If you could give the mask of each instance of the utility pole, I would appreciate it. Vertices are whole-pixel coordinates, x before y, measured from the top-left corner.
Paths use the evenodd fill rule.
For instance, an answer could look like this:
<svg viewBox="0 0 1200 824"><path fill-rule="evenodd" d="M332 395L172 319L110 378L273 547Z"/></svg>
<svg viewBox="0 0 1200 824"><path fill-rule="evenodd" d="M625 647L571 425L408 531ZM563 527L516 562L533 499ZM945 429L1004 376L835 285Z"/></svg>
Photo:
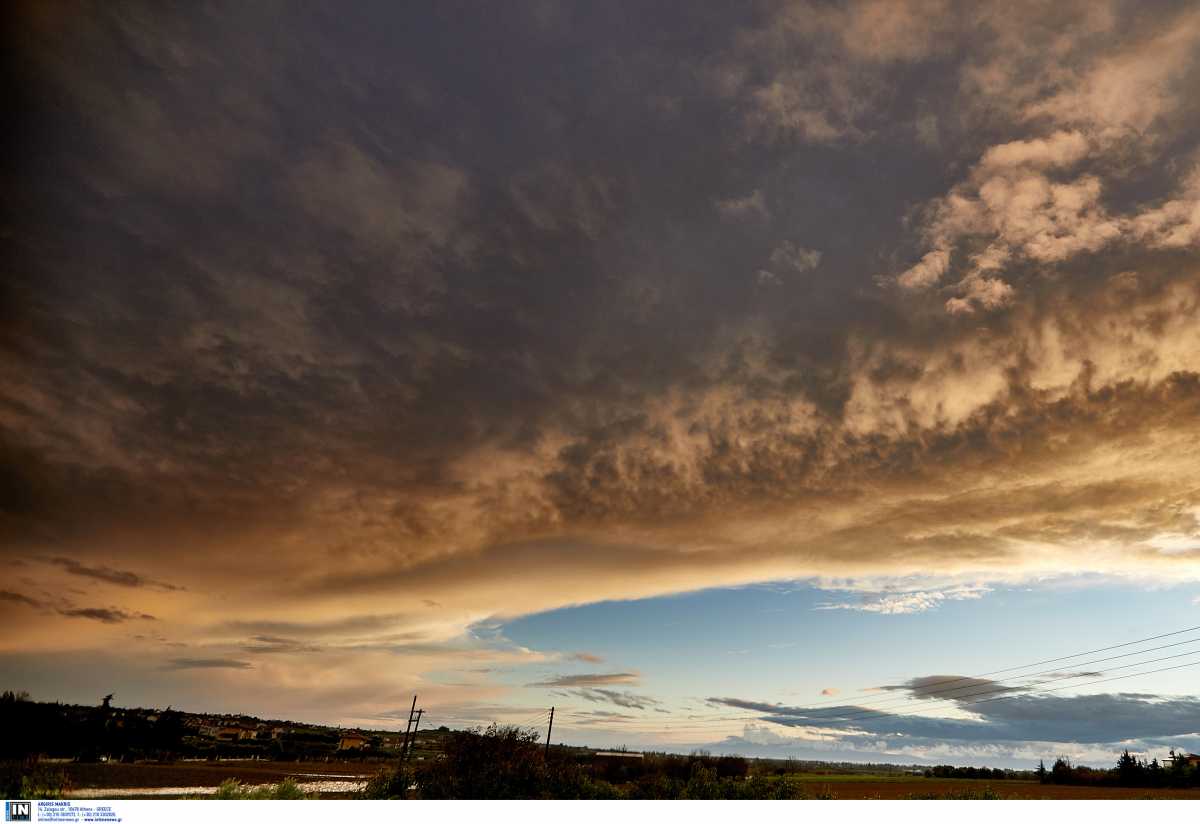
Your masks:
<svg viewBox="0 0 1200 824"><path fill-rule="evenodd" d="M410 755L415 742L421 717L424 713L424 709L417 709L415 712L415 723L413 727L413 732L411 741L409 742L408 751Z"/></svg>
<svg viewBox="0 0 1200 824"><path fill-rule="evenodd" d="M414 694L412 705L401 748L401 759L403 759L408 747L409 737L416 707L417 695Z"/></svg>
<svg viewBox="0 0 1200 824"><path fill-rule="evenodd" d="M550 738L552 730L555 709L553 706L550 711L548 728L546 740L544 757L548 757L550 742Z"/></svg>

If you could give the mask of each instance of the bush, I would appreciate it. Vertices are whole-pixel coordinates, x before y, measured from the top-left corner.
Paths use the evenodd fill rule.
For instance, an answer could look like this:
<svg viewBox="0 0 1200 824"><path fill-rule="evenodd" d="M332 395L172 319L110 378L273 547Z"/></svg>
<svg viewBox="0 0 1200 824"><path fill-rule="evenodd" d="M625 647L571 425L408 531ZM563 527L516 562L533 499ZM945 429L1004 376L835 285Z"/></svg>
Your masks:
<svg viewBox="0 0 1200 824"><path fill-rule="evenodd" d="M0 795L6 798L35 799L58 799L69 787L69 780L62 770L48 767L29 760L6 762L0 768Z"/></svg>
<svg viewBox="0 0 1200 824"><path fill-rule="evenodd" d="M972 789L942 794L914 794L907 796L911 800L1002 800L1004 796L997 794L990 786L986 786L982 789Z"/></svg>
<svg viewBox="0 0 1200 824"><path fill-rule="evenodd" d="M369 780L361 792L363 798L374 799L402 800L408 798L413 784L412 772L401 767L395 769L385 770L377 774Z"/></svg>
<svg viewBox="0 0 1200 824"><path fill-rule="evenodd" d="M453 733L445 744L443 757L425 765L416 776L415 784L420 797L432 799L527 799L547 796L548 773L542 751L537 745L537 734L514 727L501 727L494 724L484 730L471 730Z"/></svg>

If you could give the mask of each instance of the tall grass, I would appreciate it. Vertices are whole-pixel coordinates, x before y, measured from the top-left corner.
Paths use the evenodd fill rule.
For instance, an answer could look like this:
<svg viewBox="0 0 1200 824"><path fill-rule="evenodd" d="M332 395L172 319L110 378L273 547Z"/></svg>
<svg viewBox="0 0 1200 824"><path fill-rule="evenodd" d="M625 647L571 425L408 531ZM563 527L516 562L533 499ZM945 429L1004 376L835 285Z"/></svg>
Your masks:
<svg viewBox="0 0 1200 824"><path fill-rule="evenodd" d="M222 782L215 794L209 797L218 800L301 800L309 797L300 788L293 778L286 778L278 784L254 786L247 785L234 778L229 778Z"/></svg>

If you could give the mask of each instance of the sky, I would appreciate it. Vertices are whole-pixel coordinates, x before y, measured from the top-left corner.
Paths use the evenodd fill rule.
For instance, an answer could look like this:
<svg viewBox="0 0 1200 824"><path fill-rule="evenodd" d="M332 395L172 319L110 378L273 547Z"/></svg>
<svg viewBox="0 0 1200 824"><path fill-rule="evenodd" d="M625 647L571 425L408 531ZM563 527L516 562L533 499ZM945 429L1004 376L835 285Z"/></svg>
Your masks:
<svg viewBox="0 0 1200 824"><path fill-rule="evenodd" d="M0 309L0 682L43 699L174 707L386 728L402 727L414 693L432 724L532 723L555 706L555 741L845 760L1026 766L1062 754L1104 765L1123 747L1153 755L1200 744L1200 631L1071 660L1051 669L1021 666L1200 626L1200 103L1200 11L1187 2L929 2L571 3L506 3L15 3L6 8L3 84L12 109L3 168ZM1005 699L978 704L946 681Z"/></svg>

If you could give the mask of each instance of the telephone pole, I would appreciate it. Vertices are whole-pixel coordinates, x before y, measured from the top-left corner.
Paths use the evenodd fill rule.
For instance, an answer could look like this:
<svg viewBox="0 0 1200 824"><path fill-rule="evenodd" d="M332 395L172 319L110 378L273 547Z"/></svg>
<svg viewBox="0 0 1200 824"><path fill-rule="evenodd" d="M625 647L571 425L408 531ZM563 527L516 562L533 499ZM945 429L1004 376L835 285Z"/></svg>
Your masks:
<svg viewBox="0 0 1200 824"><path fill-rule="evenodd" d="M414 694L412 705L401 748L401 759L403 759L408 747L409 737L413 721L414 715L416 709L417 695Z"/></svg>
<svg viewBox="0 0 1200 824"><path fill-rule="evenodd" d="M550 737L552 731L555 707L552 707L550 711L548 728L545 747L544 757L548 757L550 742Z"/></svg>
<svg viewBox="0 0 1200 824"><path fill-rule="evenodd" d="M424 711L423 709L417 709L415 712L415 722L413 728L412 738L408 746L408 752L410 755L416 739L420 721Z"/></svg>

